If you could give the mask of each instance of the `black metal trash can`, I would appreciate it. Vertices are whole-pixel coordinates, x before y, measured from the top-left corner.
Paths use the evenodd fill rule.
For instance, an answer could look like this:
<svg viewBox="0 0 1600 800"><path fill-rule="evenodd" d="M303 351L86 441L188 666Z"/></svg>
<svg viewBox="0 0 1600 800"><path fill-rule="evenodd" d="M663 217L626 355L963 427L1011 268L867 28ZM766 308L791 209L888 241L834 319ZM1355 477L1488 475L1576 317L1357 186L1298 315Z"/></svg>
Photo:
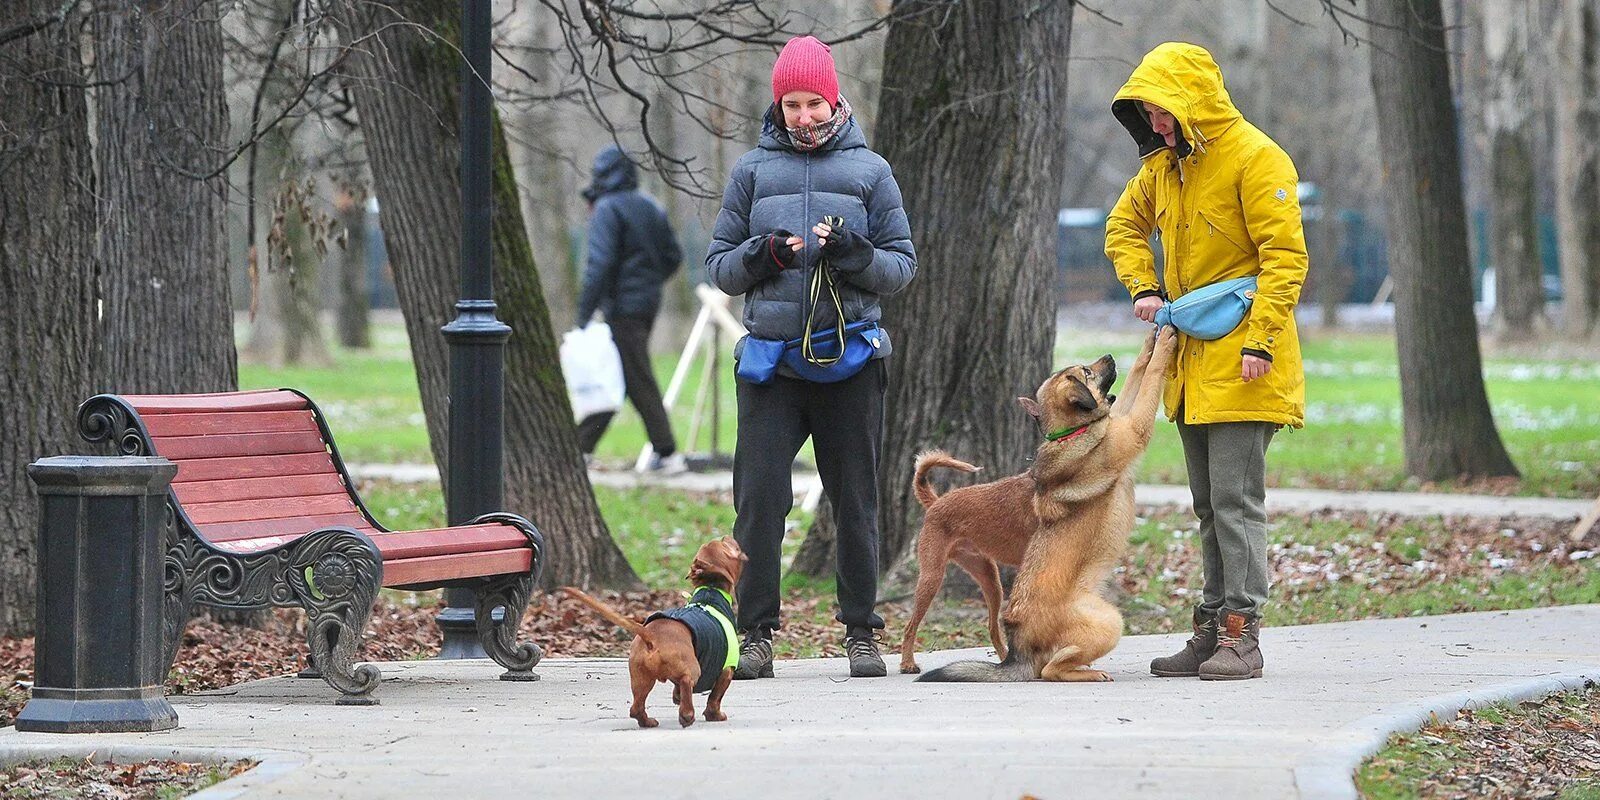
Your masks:
<svg viewBox="0 0 1600 800"><path fill-rule="evenodd" d="M177 465L160 457L59 456L41 459L27 467L43 506L38 544L38 613L35 647L35 682L31 699L14 722L17 730L65 733L156 731L177 727L177 714L165 696L162 608L167 490Z"/></svg>

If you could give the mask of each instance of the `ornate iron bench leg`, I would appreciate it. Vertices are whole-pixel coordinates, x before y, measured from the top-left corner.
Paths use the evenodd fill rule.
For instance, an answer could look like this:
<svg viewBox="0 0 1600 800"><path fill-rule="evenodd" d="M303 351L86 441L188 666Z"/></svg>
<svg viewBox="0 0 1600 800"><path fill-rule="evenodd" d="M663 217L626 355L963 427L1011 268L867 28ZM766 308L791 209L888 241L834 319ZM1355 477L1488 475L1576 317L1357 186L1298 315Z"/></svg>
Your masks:
<svg viewBox="0 0 1600 800"><path fill-rule="evenodd" d="M491 577L475 588L475 620L480 642L487 654L508 670L499 679L509 681L536 681L539 676L530 670L543 658L542 648L531 642L517 642L520 621L528 605L535 584L543 568L543 536L532 523L518 515L506 513L490 513L478 517L468 524L495 522L513 525L527 535L532 553L532 564L528 573ZM493 611L497 608L503 609L503 617L496 622Z"/></svg>
<svg viewBox="0 0 1600 800"><path fill-rule="evenodd" d="M166 510L166 523L167 553L164 559L163 576L162 634L163 638L164 676L169 673L174 665L184 631L192 615L192 598L190 594L190 583L183 556L186 549L180 546L180 535L174 508L169 501Z"/></svg>
<svg viewBox="0 0 1600 800"><path fill-rule="evenodd" d="M537 681L539 676L530 670L542 659L542 650L534 643L516 641L520 620L532 595L533 575L527 573L490 578L476 588L475 620L480 641L486 653L508 670L499 678L509 681ZM495 621L493 611L497 608L504 608L502 619Z"/></svg>
<svg viewBox="0 0 1600 800"><path fill-rule="evenodd" d="M310 533L293 544L283 581L306 611L311 664L328 684L342 693L336 702L341 705L373 705L379 701L370 695L381 679L380 669L370 664L354 665L354 658L367 624L381 580L381 558L370 540L352 530L326 529Z"/></svg>

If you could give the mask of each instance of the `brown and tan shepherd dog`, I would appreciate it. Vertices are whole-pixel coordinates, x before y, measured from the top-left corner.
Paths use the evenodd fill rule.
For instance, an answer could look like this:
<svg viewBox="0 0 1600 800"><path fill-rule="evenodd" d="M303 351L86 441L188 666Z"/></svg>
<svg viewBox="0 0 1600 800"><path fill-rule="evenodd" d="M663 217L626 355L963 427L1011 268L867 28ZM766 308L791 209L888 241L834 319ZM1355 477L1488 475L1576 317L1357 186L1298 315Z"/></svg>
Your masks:
<svg viewBox="0 0 1600 800"><path fill-rule="evenodd" d="M628 658L633 700L628 714L643 728L657 727L658 721L648 715L645 709L646 698L658 682L673 684L673 701L678 705L680 726L688 727L696 720L692 693L702 677L701 661L697 654L689 624L676 619L657 616L642 624L626 617L575 587L563 587L563 593L595 609L603 618L635 635ZM747 557L731 537L725 536L700 546L687 577L697 589L710 587L730 593L737 584ZM706 702L704 717L707 721L725 721L729 718L721 709L722 699L732 681L732 667L725 667L716 678ZM739 643L730 637L725 646L737 650Z"/></svg>
<svg viewBox="0 0 1600 800"><path fill-rule="evenodd" d="M953 560L973 577L982 592L987 607L990 638L1000 660L1008 657L998 620L1004 594L999 567L1019 565L1039 521L1033 510L1034 479L1030 473L1015 475L997 481L954 489L940 496L927 481L927 475L933 468L950 468L966 472L976 472L981 468L955 458L941 449L918 454L913 483L916 498L927 509L916 547L919 570L913 611L902 638L900 672L909 675L921 671L914 658L917 629L943 584L946 563Z"/></svg>
<svg viewBox="0 0 1600 800"><path fill-rule="evenodd" d="M1130 372L1123 395L1112 402L1110 392L1116 376L1115 362L1109 354L1091 364L1066 367L1042 383L1034 399L1018 398L1048 435L1035 456L1033 508L1040 523L1029 543L1002 618L1008 646L1006 658L998 664L981 661L955 662L918 677L920 681L975 682L1026 681L1038 678L1054 681L1109 681L1110 676L1089 666L1114 648L1122 635L1122 615L1100 592L1123 555L1135 521L1133 469L1150 440L1166 374L1176 347L1176 333L1169 327L1148 340Z"/></svg>

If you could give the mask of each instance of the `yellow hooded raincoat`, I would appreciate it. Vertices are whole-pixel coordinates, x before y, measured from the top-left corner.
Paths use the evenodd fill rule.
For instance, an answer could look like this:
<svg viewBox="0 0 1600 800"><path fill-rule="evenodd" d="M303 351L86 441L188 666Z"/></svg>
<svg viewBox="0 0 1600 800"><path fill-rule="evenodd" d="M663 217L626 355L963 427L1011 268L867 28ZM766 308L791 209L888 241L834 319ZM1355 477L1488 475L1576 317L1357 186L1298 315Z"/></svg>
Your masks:
<svg viewBox="0 0 1600 800"><path fill-rule="evenodd" d="M1165 290L1170 300L1216 281L1258 275L1258 289L1246 321L1230 334L1210 342L1180 336L1180 350L1170 373L1164 401L1170 419L1182 408L1186 424L1263 421L1303 427L1304 381L1294 315L1307 267L1295 166L1282 148L1244 118L1231 102L1218 67L1208 51L1190 44L1166 43L1149 52L1114 98L1113 113L1135 138L1143 163L1107 219L1106 253L1134 299ZM1177 119L1179 139L1171 149L1152 131L1140 101L1165 109ZM1271 371L1248 384L1241 379L1241 356L1246 349L1272 360ZM1165 273L1158 284L1150 238L1159 232Z"/></svg>

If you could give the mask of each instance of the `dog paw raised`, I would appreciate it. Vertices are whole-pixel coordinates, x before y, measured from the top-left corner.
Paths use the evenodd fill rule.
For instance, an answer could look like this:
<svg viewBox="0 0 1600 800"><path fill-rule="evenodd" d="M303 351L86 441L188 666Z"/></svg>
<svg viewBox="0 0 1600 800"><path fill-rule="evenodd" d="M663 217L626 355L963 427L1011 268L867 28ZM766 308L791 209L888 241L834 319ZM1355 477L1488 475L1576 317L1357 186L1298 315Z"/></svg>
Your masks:
<svg viewBox="0 0 1600 800"><path fill-rule="evenodd" d="M695 715L692 713L685 715L680 713L678 718L681 726L686 728L694 724L695 720Z"/></svg>

